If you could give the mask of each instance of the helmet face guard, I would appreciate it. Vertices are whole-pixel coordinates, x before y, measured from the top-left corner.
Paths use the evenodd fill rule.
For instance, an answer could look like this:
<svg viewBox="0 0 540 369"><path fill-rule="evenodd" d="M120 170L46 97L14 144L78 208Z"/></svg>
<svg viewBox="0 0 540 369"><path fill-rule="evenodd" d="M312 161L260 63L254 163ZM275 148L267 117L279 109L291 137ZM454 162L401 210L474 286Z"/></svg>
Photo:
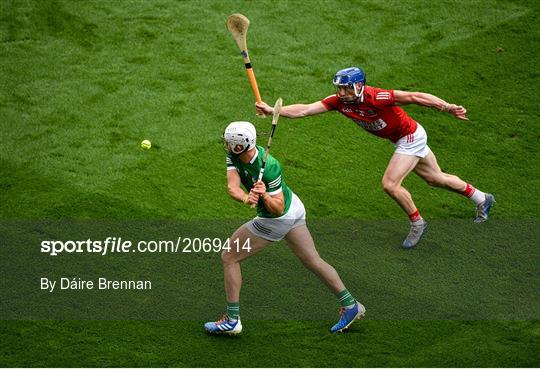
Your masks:
<svg viewBox="0 0 540 369"><path fill-rule="evenodd" d="M238 156L256 146L256 131L254 126L249 122L240 121L230 123L225 130L223 138L227 151L232 154Z"/></svg>
<svg viewBox="0 0 540 369"><path fill-rule="evenodd" d="M351 67L338 71L333 78L333 85L337 88L338 97L340 91L345 88L353 91L355 98L351 99L344 98L340 97L342 101L351 103L356 101L358 99L363 100L363 96L365 83L366 79L364 71L360 68L355 67ZM361 88L358 87L359 82L361 84Z"/></svg>
<svg viewBox="0 0 540 369"><path fill-rule="evenodd" d="M234 146L228 142L224 137L223 139L223 147L226 152L234 156L238 156L240 155L249 149L248 145L236 144Z"/></svg>

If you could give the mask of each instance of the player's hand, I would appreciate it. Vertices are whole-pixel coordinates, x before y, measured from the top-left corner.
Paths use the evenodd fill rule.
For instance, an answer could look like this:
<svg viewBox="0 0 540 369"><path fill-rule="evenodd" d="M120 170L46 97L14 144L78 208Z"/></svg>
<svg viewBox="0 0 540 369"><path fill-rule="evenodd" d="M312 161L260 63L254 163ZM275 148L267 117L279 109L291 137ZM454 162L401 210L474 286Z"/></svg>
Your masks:
<svg viewBox="0 0 540 369"><path fill-rule="evenodd" d="M251 191L252 191L260 196L264 195L265 192L266 194L266 188L265 184L261 181L259 181L255 183L255 184Z"/></svg>
<svg viewBox="0 0 540 369"><path fill-rule="evenodd" d="M252 207L258 203L260 195L254 192L253 189L249 192L247 202Z"/></svg>
<svg viewBox="0 0 540 369"><path fill-rule="evenodd" d="M255 103L256 108L258 116L259 115L269 115L273 114L273 108L268 105L267 103L263 102L259 103Z"/></svg>
<svg viewBox="0 0 540 369"><path fill-rule="evenodd" d="M467 121L469 120L467 116L466 117L467 110L462 106L457 105L453 104L450 104L448 108L448 112L458 119Z"/></svg>

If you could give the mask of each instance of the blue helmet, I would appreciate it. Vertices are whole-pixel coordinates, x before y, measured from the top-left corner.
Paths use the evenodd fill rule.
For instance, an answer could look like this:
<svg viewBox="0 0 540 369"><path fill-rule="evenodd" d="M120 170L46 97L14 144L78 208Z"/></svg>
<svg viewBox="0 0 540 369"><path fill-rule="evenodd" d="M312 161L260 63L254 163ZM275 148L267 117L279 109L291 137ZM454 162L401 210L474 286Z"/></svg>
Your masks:
<svg viewBox="0 0 540 369"><path fill-rule="evenodd" d="M348 87L352 87L356 96L362 99L366 79L365 72L361 68L355 67L350 67L338 71L335 75L333 79L333 83L336 88L347 86ZM359 92L356 87L357 83L361 83L362 87Z"/></svg>

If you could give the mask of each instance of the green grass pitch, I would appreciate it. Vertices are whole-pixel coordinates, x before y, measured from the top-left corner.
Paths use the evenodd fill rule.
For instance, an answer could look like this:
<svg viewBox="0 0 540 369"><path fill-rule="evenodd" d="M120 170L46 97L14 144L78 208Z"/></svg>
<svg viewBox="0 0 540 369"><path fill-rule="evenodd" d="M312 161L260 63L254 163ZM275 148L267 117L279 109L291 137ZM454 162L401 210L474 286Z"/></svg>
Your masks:
<svg viewBox="0 0 540 369"><path fill-rule="evenodd" d="M280 119L271 153L281 161L288 185L302 198L312 222L368 222L371 230L396 225L396 230L372 236L389 242L353 250L346 244L336 245L320 234L319 249L353 285L372 313L345 335L328 334L332 320L244 319L245 333L235 338L205 336L201 320L0 320L0 366L264 367L269 366L368 367L540 366L539 283L537 232L540 217L539 108L539 7L535 1L313 1L133 1L1 0L0 5L0 129L3 135L0 156L1 221L59 219L106 220L248 220L253 211L230 200L226 194L224 152L220 136L230 120L252 120L264 138L270 120L255 118L254 99L237 48L224 26L227 16L238 11L251 19L248 47L263 99L271 104L280 96L286 103L316 101L334 92L330 81L336 70L352 65L363 66L370 84L378 87L429 92L468 108L470 121L465 123L431 109L409 106L404 109L427 129L430 145L443 168L498 196L490 226L480 227L474 237L490 239L488 230L525 222L523 242L505 244L498 239L474 249L456 226L456 249L449 248L449 232L429 233L427 241L411 252L398 249L407 224L399 207L381 190L380 181L393 146L366 133L335 112L296 121ZM485 307L490 316L468 320L461 311L456 319L399 319L399 307L421 315L426 307L460 306L459 300L437 295L437 282L446 293L465 281L483 291L490 301L521 302L517 311ZM472 217L472 205L460 196L430 187L412 175L406 182L424 216L436 224L461 224ZM301 297L302 285L280 294L286 264L302 269L278 243L257 261L246 263L245 281L257 274L274 298L293 308ZM214 266L216 297L206 298L217 312L224 306L218 256L201 256L194 265ZM248 283L242 309L255 305L263 291ZM455 274L457 279L434 278L413 286L412 281L437 272ZM465 304L484 303L470 290ZM155 147L145 151L138 146L143 139L150 139ZM307 288L319 282L306 274ZM11 268L6 258L1 263L3 272ZM321 298L332 299L321 284ZM508 235L523 228L509 227Z"/></svg>

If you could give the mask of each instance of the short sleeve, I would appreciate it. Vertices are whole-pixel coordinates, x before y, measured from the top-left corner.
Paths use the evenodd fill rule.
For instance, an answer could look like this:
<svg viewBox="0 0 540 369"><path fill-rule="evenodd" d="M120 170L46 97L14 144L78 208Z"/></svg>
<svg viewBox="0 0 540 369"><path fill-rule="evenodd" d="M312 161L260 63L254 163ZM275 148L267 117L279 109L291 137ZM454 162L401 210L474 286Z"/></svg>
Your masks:
<svg viewBox="0 0 540 369"><path fill-rule="evenodd" d="M327 97L320 101L325 106L327 110L337 110L339 102L339 98L334 94Z"/></svg>
<svg viewBox="0 0 540 369"><path fill-rule="evenodd" d="M228 154L226 158L227 171L230 170L236 170L236 167L235 167L230 154Z"/></svg>
<svg viewBox="0 0 540 369"><path fill-rule="evenodd" d="M266 169L264 174L263 181L266 185L268 194L273 195L277 194L282 191L282 172L280 164L278 161L272 158L273 160L269 161Z"/></svg>
<svg viewBox="0 0 540 369"><path fill-rule="evenodd" d="M373 88L371 104L376 108L382 108L395 105L394 90L388 90L377 88Z"/></svg>

